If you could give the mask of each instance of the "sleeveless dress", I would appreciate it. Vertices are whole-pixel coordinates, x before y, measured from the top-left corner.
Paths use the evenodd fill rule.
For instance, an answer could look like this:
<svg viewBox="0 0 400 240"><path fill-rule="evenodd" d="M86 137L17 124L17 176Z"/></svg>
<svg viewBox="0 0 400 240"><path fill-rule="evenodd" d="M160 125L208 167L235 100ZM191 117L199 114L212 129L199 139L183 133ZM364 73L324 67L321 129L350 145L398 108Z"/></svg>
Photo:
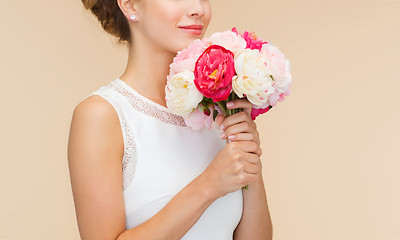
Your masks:
<svg viewBox="0 0 400 240"><path fill-rule="evenodd" d="M226 144L225 140L219 138L220 130L204 128L198 131L193 130L186 125L182 117L173 113L167 108L141 95L121 79L118 78L101 87L86 97L96 94L107 100L115 109L119 118L124 140L124 153L122 161L123 181L123 189L126 219L126 230L133 228L145 222L158 212L181 190L204 171L216 155ZM243 201L242 188L215 200L186 234L180 239L187 240L232 240L234 231L240 221L243 210Z"/></svg>

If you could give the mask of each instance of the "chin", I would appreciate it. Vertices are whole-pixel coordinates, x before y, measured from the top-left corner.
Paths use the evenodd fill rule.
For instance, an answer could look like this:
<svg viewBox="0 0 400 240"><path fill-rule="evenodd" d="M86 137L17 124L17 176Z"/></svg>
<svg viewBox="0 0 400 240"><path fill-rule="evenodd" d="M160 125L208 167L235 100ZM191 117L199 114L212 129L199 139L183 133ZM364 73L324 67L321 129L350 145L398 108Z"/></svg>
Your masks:
<svg viewBox="0 0 400 240"><path fill-rule="evenodd" d="M188 39L180 45L184 46L183 47L183 48L187 48L193 41L197 39L201 39L203 37L197 36L189 38Z"/></svg>
<svg viewBox="0 0 400 240"><path fill-rule="evenodd" d="M193 41L197 39L201 39L203 37L197 36L198 37L188 38L187 38L184 40L179 41L179 44L176 44L171 50L171 52L175 53L176 54L177 54L179 50L180 51L189 47L189 46Z"/></svg>

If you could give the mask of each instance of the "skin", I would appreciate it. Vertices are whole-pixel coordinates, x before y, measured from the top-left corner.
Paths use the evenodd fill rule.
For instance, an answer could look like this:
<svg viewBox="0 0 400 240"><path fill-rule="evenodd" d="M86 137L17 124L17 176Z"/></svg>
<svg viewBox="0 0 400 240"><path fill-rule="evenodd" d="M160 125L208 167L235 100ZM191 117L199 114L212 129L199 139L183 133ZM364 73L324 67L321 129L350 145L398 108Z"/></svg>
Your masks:
<svg viewBox="0 0 400 240"><path fill-rule="evenodd" d="M166 77L169 72L169 67L178 51L188 47L193 40L203 38L212 16L212 12L210 4L208 0L182 0L178 1L174 0L147 0L133 1L133 5L129 0L119 0L118 3L122 11L129 21L132 39L127 66L120 78L144 96L166 107L165 98L165 93ZM205 26L201 35L188 34L177 26L197 24ZM137 16L136 20L129 20L132 13Z"/></svg>
<svg viewBox="0 0 400 240"><path fill-rule="evenodd" d="M164 239L180 239L195 223L215 199L215 193L210 190L210 180L205 177L199 177L195 179L183 189L162 209L153 217L144 223L132 229L125 230L125 211L122 184L121 160L124 152L124 143L118 116L112 106L102 97L93 95L78 104L73 113L68 144L68 161L78 225L81 239L109 240L114 239ZM120 78L144 96L165 107L165 77L169 71L169 66L178 51L187 47L194 39L203 37L211 18L211 7L208 0L118 0L118 5L128 20L133 39L129 51L127 67ZM230 141L250 141L256 143L257 151L251 150L257 154L258 180L249 184L249 190L243 190L244 206L242 218L234 233L233 240L259 239L265 240L272 239L272 229L261 171L261 152L259 136L255 123L250 119L251 103L246 99L236 99L234 108L241 108L245 110L226 118L220 114L216 120L219 125L223 125L226 136L236 136ZM204 26L202 35L192 35L182 31L178 26L200 24ZM130 20L130 14L136 14L137 20ZM243 142L242 149L248 145Z"/></svg>

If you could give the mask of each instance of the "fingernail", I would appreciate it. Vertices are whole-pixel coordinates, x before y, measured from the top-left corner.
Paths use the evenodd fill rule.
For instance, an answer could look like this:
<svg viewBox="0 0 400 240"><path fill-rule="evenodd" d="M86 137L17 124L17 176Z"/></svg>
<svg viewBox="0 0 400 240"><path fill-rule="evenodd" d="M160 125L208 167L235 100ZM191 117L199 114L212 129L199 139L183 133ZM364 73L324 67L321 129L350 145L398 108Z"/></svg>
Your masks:
<svg viewBox="0 0 400 240"><path fill-rule="evenodd" d="M224 125L222 123L220 126L221 131L223 128L224 130Z"/></svg>
<svg viewBox="0 0 400 240"><path fill-rule="evenodd" d="M224 138L225 137L225 133L223 131L220 135L221 138Z"/></svg>
<svg viewBox="0 0 400 240"><path fill-rule="evenodd" d="M228 102L227 105L227 107L231 107L235 104L232 102Z"/></svg>
<svg viewBox="0 0 400 240"><path fill-rule="evenodd" d="M235 137L234 135L231 135L227 138L232 139L236 138Z"/></svg>

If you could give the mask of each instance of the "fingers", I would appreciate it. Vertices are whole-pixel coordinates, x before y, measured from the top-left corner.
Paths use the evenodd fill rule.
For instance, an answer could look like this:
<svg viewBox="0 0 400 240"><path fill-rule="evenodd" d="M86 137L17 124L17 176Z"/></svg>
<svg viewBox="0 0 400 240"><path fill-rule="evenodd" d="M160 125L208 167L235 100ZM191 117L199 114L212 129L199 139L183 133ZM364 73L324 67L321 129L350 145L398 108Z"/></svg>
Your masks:
<svg viewBox="0 0 400 240"><path fill-rule="evenodd" d="M234 134L241 133L250 133L254 135L257 135L256 124L255 122L251 121L249 116L245 113L244 112L240 112L238 113L230 116L224 119L222 123L223 129L226 137L227 137ZM240 139L243 140L247 140L245 139Z"/></svg>
<svg viewBox="0 0 400 240"><path fill-rule="evenodd" d="M232 148L241 150L242 151L249 153L256 154L259 158L262 154L262 151L258 144L252 141L239 141L235 142L231 142L227 144L230 144Z"/></svg>
<svg viewBox="0 0 400 240"><path fill-rule="evenodd" d="M229 140L234 141L232 140L239 141L254 141L256 140L253 134L249 133L245 132L247 133L240 133L232 134L228 134L228 137L225 136L224 139L228 138Z"/></svg>
<svg viewBox="0 0 400 240"><path fill-rule="evenodd" d="M227 105L228 108L230 109L243 108L244 112L246 112L250 117L251 113L252 107L253 106L251 102L246 98L241 98L243 99L234 99L228 102L229 103L233 103L233 107L232 105L231 107Z"/></svg>
<svg viewBox="0 0 400 240"><path fill-rule="evenodd" d="M244 167L243 171L249 174L257 174L260 170L260 169L259 165L252 163L246 163Z"/></svg>
<svg viewBox="0 0 400 240"><path fill-rule="evenodd" d="M241 122L246 122L251 126L255 128L255 122L252 121L250 116L246 113L243 111L237 113L232 115L225 118L224 119L222 122L224 128L221 130L224 130L231 126Z"/></svg>
<svg viewBox="0 0 400 240"><path fill-rule="evenodd" d="M260 159L256 154L252 153L244 153L245 159L248 164L257 165L259 165Z"/></svg>
<svg viewBox="0 0 400 240"><path fill-rule="evenodd" d="M225 119L225 116L222 114L218 114L216 118L215 117L215 121L218 125L219 126L222 124Z"/></svg>
<svg viewBox="0 0 400 240"><path fill-rule="evenodd" d="M239 138L237 138L241 136L238 134L243 133L253 135L255 131L254 130L253 126L251 125L247 122L241 122L239 123L234 125L227 128L226 129L224 132L225 134L225 138L228 138L228 136L232 136L237 137L236 138L236 140L239 140ZM233 140L233 138L232 137L229 139ZM246 139L240 139L241 140L248 140Z"/></svg>

